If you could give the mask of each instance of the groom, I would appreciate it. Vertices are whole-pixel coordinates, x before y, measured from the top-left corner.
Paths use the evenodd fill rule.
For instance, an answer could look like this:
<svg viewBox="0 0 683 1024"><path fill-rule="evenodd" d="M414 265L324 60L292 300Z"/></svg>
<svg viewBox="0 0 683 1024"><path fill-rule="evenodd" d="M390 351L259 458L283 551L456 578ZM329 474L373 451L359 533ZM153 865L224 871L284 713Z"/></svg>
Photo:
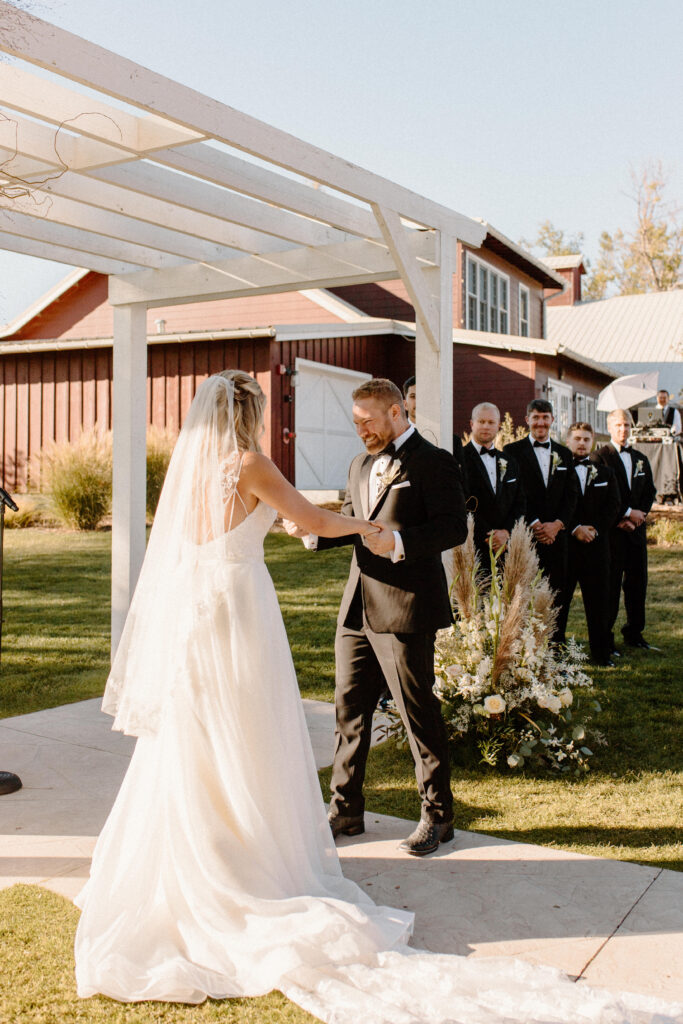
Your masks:
<svg viewBox="0 0 683 1024"><path fill-rule="evenodd" d="M340 607L336 639L336 739L329 820L334 835L357 835L364 831L363 785L374 711L381 692L388 686L407 731L422 807L419 826L399 847L417 857L431 852L453 837L453 813L446 731L434 692L434 633L452 624L452 612L440 553L466 540L466 514L458 467L451 455L426 441L408 421L401 391L388 379L371 379L352 393L354 426L366 449L351 462L342 514L373 520L380 529L363 542L352 536L334 539L304 537L306 546L321 550L346 543L355 544L350 573ZM287 532L304 538L303 532L290 523Z"/></svg>

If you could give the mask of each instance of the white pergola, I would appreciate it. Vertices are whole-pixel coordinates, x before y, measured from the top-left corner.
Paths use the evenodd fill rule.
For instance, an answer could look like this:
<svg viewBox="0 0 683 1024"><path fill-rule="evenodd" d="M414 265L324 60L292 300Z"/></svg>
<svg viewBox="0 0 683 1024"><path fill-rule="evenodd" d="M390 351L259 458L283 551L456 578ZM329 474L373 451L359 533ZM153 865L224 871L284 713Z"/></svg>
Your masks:
<svg viewBox="0 0 683 1024"><path fill-rule="evenodd" d="M109 300L114 308L112 614L112 649L117 644L145 550L145 490L147 311L149 307L314 288L328 288L402 278L416 312L416 374L419 422L450 449L452 441L452 283L456 239L479 248L487 227L364 169L22 11L0 0L0 49L13 59L0 65L0 248L109 274Z"/></svg>

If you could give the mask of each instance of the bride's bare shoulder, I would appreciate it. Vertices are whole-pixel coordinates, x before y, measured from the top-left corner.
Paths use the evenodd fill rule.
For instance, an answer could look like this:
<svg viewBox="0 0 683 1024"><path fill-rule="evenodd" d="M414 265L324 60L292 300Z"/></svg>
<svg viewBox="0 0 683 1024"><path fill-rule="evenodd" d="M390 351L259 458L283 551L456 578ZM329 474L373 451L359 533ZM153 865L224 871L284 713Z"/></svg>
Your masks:
<svg viewBox="0 0 683 1024"><path fill-rule="evenodd" d="M270 474L277 473L277 469L271 459L262 453L251 451L245 451L242 457L242 474L249 476L260 476L264 474Z"/></svg>

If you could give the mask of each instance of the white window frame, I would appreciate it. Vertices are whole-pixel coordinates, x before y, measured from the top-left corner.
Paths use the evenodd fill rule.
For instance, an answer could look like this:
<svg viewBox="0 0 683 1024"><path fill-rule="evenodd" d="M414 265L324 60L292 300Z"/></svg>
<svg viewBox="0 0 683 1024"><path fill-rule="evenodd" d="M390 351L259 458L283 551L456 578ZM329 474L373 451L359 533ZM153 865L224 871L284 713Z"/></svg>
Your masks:
<svg viewBox="0 0 683 1024"><path fill-rule="evenodd" d="M465 319L467 329L495 333L508 334L510 325L510 277L467 251L465 265ZM492 306L492 296L496 297L496 306ZM501 300L504 293L506 301L504 306ZM470 275L474 272L474 282ZM502 329L503 322L507 329ZM485 322L482 326L482 318Z"/></svg>
<svg viewBox="0 0 683 1024"><path fill-rule="evenodd" d="M573 391L572 386L560 380L548 378L547 383L547 398L553 406L554 421L551 430L551 435L554 439L564 443L568 429L572 421ZM555 402L551 396L553 392L558 397Z"/></svg>
<svg viewBox="0 0 683 1024"><path fill-rule="evenodd" d="M531 301L531 293L529 288L519 282L518 289L518 333L520 337L530 337ZM526 319L522 315L522 297L524 294L526 298Z"/></svg>
<svg viewBox="0 0 683 1024"><path fill-rule="evenodd" d="M597 425L597 412L596 407L597 401L595 397L582 393L577 392L574 396L575 414L575 422L587 422L593 427L594 431L598 432Z"/></svg>

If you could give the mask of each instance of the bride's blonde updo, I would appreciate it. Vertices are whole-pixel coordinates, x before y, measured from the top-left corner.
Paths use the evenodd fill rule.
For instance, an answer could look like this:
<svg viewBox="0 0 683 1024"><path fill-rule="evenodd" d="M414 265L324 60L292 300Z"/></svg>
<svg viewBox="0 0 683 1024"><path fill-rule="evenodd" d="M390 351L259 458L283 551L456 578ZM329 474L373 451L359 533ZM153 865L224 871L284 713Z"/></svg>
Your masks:
<svg viewBox="0 0 683 1024"><path fill-rule="evenodd" d="M260 438L263 427L266 397L257 381L244 371L234 370L226 370L217 375L233 382L234 388L234 427L238 450L260 452ZM217 395L218 428L223 432L227 432L229 409L226 389L220 388Z"/></svg>

